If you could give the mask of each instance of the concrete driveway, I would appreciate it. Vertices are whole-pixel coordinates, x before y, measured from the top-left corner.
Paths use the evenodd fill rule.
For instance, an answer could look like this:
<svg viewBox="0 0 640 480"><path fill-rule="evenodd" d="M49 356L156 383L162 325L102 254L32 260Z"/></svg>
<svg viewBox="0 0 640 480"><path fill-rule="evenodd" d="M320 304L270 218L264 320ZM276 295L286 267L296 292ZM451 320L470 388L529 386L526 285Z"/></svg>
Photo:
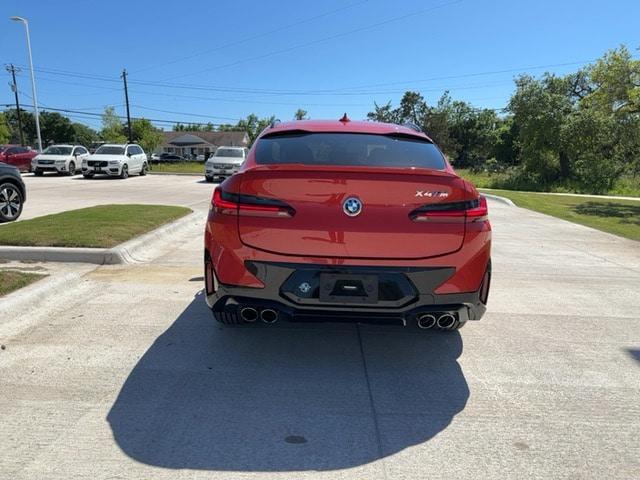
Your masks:
<svg viewBox="0 0 640 480"><path fill-rule="evenodd" d="M214 323L201 298L202 231L198 227L160 248L158 260L146 265L101 267L79 274L76 281L52 292L38 303L14 308L0 318L0 398L0 479L128 478L181 479L315 478L370 479L639 478L640 463L640 244L535 213L490 201L494 230L494 278L487 317L452 334L387 327L326 324L223 329Z"/></svg>
<svg viewBox="0 0 640 480"><path fill-rule="evenodd" d="M39 178L32 174L24 174L23 179L27 189L27 198L20 221L43 215L102 204L164 204L185 206L195 209L207 209L214 185L206 182L203 177L183 175L164 175L132 176L125 180L105 176L86 179L79 175L68 177L48 174Z"/></svg>

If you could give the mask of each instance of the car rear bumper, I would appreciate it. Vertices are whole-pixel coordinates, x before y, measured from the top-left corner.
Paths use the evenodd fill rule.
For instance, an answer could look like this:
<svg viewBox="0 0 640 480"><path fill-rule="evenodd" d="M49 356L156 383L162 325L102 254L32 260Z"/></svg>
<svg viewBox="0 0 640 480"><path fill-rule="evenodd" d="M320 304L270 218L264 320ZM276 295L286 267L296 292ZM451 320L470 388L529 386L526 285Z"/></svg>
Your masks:
<svg viewBox="0 0 640 480"><path fill-rule="evenodd" d="M491 271L490 262L486 266L480 287L474 292L439 294L435 290L454 275L456 268L443 266L428 267L337 266L272 262L246 262L247 269L264 283L264 288L243 287L220 283L214 266L208 259L205 263L205 284L207 305L215 312L239 315L242 309L249 307L259 312L269 308L276 311L280 320L295 321L336 321L403 324L414 323L419 316L430 313L451 313L461 322L480 319L485 312L490 284ZM378 293L374 302L353 297L341 299L320 300L320 274L334 274L377 279Z"/></svg>

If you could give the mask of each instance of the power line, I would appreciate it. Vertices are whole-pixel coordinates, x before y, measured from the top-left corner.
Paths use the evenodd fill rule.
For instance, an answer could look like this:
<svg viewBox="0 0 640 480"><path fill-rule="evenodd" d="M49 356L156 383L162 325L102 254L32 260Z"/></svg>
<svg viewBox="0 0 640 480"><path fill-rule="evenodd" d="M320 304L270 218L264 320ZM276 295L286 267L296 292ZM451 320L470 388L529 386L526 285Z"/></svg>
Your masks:
<svg viewBox="0 0 640 480"><path fill-rule="evenodd" d="M406 14L344 32L288 47L263 54L257 56L249 57L225 64L207 68L196 72L170 77L167 80L171 80L199 74L223 68L228 68L245 62L263 59L275 55L314 45L346 36L363 31L372 29L412 17L425 14L432 11L461 3L466 0L456 0L430 7L419 10Z"/></svg>
<svg viewBox="0 0 640 480"><path fill-rule="evenodd" d="M157 119L142 117L132 117L133 120L140 119L145 119L152 122L167 124L188 124L206 126L211 125L215 126L228 125L226 124L209 122L205 123L185 120L179 120ZM102 117L102 114L98 113L86 112L68 109L54 108L55 107L45 106L46 110L57 112L76 114L76 116L84 116L93 118ZM121 120L126 120L126 116L113 115ZM8 108L14 106L11 104L3 104L4 108ZM32 105L23 105L23 107L32 107Z"/></svg>
<svg viewBox="0 0 640 480"><path fill-rule="evenodd" d="M147 110L152 111L164 113L178 114L180 115L184 114L185 115L189 115L194 117L209 118L224 119L238 122L241 119L229 117L212 116L208 115L197 114L185 112L179 112L167 110L158 109L139 105L131 105L139 109Z"/></svg>
<svg viewBox="0 0 640 480"><path fill-rule="evenodd" d="M327 89L311 90L288 90L245 88L218 86L199 84L188 84L134 80L129 80L130 84L163 88L230 93L258 95L295 96L360 96L390 94L402 93L404 90L363 90L367 88L372 88L399 85L408 85L420 83L426 83L439 80L449 80L518 72L548 68L581 65L594 61L594 60L568 62L538 65L478 72L472 72L461 74L383 83ZM46 69L34 69L45 74L59 75L99 81L120 82L117 80L78 73L58 71ZM83 84L89 87L110 90L121 90L116 88L97 85ZM449 85L441 88L445 89L462 88L465 86L453 86ZM46 80L62 83L63 81L44 78ZM76 81L73 85L78 85Z"/></svg>
<svg viewBox="0 0 640 480"><path fill-rule="evenodd" d="M274 29L251 36L235 41L220 45L216 47L201 51L188 56L184 56L167 62L159 63L154 65L141 68L133 71L134 74L156 68L163 67L186 61L221 50L239 45L283 31L290 29L303 24L312 22L319 19L356 7L368 2L370 0L365 0L354 3L326 12L310 17L301 20L297 22L281 26Z"/></svg>

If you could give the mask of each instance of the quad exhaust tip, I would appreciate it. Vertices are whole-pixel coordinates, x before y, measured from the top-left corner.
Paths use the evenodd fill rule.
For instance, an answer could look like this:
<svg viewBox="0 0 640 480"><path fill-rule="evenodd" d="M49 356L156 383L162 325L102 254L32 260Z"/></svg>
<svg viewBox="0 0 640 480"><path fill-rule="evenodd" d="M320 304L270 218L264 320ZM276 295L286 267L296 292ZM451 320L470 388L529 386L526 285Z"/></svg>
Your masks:
<svg viewBox="0 0 640 480"><path fill-rule="evenodd" d="M434 315L430 314L423 314L418 317L417 321L417 325L420 329L424 329L424 330L433 328L436 324L436 318Z"/></svg>
<svg viewBox="0 0 640 480"><path fill-rule="evenodd" d="M255 322L258 318L258 312L255 308L251 307L245 307L240 310L240 315L242 319L246 322L251 323Z"/></svg>
<svg viewBox="0 0 640 480"><path fill-rule="evenodd" d="M260 312L260 317L263 322L268 324L272 324L276 322L278 319L278 312L272 309L265 309Z"/></svg>
<svg viewBox="0 0 640 480"><path fill-rule="evenodd" d="M453 315L449 313L445 313L438 318L437 322L437 326L442 329L447 330L452 328L455 324L456 319L455 319L454 315Z"/></svg>

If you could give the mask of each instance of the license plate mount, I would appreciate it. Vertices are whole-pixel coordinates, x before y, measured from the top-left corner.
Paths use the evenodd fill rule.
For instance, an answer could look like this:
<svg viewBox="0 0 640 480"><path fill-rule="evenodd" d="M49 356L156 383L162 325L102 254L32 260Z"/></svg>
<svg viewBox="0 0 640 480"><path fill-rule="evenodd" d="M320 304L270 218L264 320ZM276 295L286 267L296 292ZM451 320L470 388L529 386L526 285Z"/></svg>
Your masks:
<svg viewBox="0 0 640 480"><path fill-rule="evenodd" d="M373 304L378 302L378 275L356 274L326 273L320 273L320 292L319 299L321 302L334 303L346 303Z"/></svg>

